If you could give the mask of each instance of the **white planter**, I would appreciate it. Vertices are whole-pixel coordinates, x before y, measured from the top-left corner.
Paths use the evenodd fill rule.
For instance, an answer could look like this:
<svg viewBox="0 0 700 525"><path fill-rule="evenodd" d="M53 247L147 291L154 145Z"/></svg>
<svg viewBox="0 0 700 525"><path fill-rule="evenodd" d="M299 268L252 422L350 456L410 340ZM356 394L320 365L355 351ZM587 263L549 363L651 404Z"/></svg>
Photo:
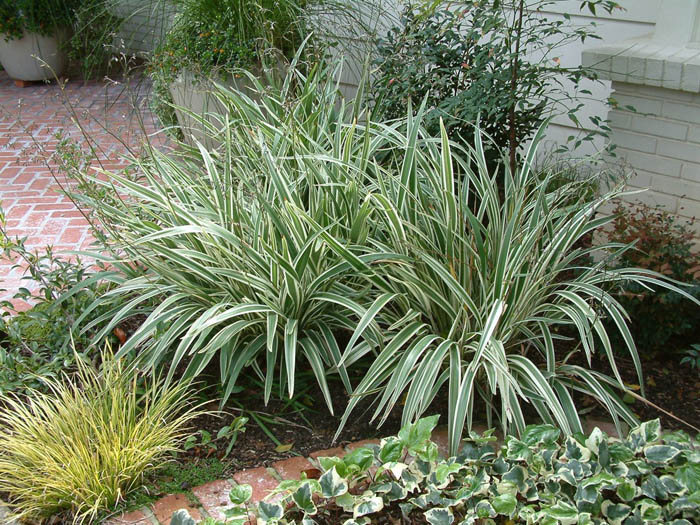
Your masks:
<svg viewBox="0 0 700 525"><path fill-rule="evenodd" d="M204 134L205 122L217 129L222 129L225 122L226 109L212 92L213 87L212 82L185 71L168 87L176 108L175 111L179 125L187 142L194 146L194 139L208 148L214 148L221 143L210 138L211 133ZM251 80L245 76L234 77L230 75L226 77L220 77L219 83L233 89L238 90L254 100L258 97ZM253 73L265 86L266 80L261 71L257 71ZM285 74L286 70L281 64L275 74L280 75Z"/></svg>
<svg viewBox="0 0 700 525"><path fill-rule="evenodd" d="M11 78L24 81L32 81L52 79L62 73L66 60L65 53L60 48L60 38L56 36L43 36L32 33L27 33L20 39L5 40L5 35L0 34L0 62Z"/></svg>

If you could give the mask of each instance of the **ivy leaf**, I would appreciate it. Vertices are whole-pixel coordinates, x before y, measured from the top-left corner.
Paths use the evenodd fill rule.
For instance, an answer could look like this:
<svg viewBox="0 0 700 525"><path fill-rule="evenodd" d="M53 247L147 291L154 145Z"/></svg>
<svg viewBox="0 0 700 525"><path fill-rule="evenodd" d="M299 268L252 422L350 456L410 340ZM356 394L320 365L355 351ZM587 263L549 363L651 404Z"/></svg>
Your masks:
<svg viewBox="0 0 700 525"><path fill-rule="evenodd" d="M296 504L305 514L310 515L316 514L317 510L312 498L312 490L309 483L303 483L292 495L292 499Z"/></svg>
<svg viewBox="0 0 700 525"><path fill-rule="evenodd" d="M392 476L396 479L401 479L402 474L408 467L407 463L390 462L385 464L380 468L386 471L391 472Z"/></svg>
<svg viewBox="0 0 700 525"><path fill-rule="evenodd" d="M527 471L524 467L520 466L515 466L509 471L503 475L502 480L511 482L517 487L519 492L525 492L526 488L525 480L527 477Z"/></svg>
<svg viewBox="0 0 700 525"><path fill-rule="evenodd" d="M454 521L454 517L451 511L447 508L432 508L423 515L430 525L451 525Z"/></svg>
<svg viewBox="0 0 700 525"><path fill-rule="evenodd" d="M691 494L700 491L700 463L688 463L677 470L675 477L682 485L686 487Z"/></svg>
<svg viewBox="0 0 700 525"><path fill-rule="evenodd" d="M569 523L573 524L577 522L578 512L575 506L563 501L560 501L551 506L543 508L542 512L547 517L557 520L562 523Z"/></svg>
<svg viewBox="0 0 700 525"><path fill-rule="evenodd" d="M439 454L439 450L438 445L430 441L425 445L424 449L418 452L418 458L424 461L429 462L437 462Z"/></svg>
<svg viewBox="0 0 700 525"><path fill-rule="evenodd" d="M227 517L226 525L244 525L248 520L248 514L246 508L237 506L235 507L227 508L223 510L223 514Z"/></svg>
<svg viewBox="0 0 700 525"><path fill-rule="evenodd" d="M334 457L319 457L318 460L321 466L324 471L328 471L335 468L338 473L341 477L348 477L348 471L346 466L342 458Z"/></svg>
<svg viewBox="0 0 700 525"><path fill-rule="evenodd" d="M346 493L336 498L335 503L339 506L343 508L346 512L351 512L355 505L355 497L347 491Z"/></svg>
<svg viewBox="0 0 700 525"><path fill-rule="evenodd" d="M491 504L496 513L504 515L511 517L515 511L517 504L516 497L512 494L503 494L496 497L491 500Z"/></svg>
<svg viewBox="0 0 700 525"><path fill-rule="evenodd" d="M351 452L343 458L343 463L349 468L354 467L361 472L364 472L372 466L374 459L374 453L370 448L364 447L360 447Z"/></svg>
<svg viewBox="0 0 700 525"><path fill-rule="evenodd" d="M648 444L659 440L660 436L660 419L649 421L641 424L629 433L628 439L635 451L640 451Z"/></svg>
<svg viewBox="0 0 700 525"><path fill-rule="evenodd" d="M384 505L382 498L374 496L367 498L362 498L353 510L353 516L355 519L359 517L378 512L382 510Z"/></svg>
<svg viewBox="0 0 700 525"><path fill-rule="evenodd" d="M196 523L194 519L190 515L186 509L180 509L175 512L172 516L170 523L170 525L195 525Z"/></svg>
<svg viewBox="0 0 700 525"><path fill-rule="evenodd" d="M391 482L390 486L390 490L386 494L386 498L390 501L399 501L403 500L407 497L408 493L407 489L395 482Z"/></svg>
<svg viewBox="0 0 700 525"><path fill-rule="evenodd" d="M439 418L439 414L431 417L422 418L412 424L403 427L398 433L398 437L402 444L408 449L413 452L417 451L424 446L428 442Z"/></svg>
<svg viewBox="0 0 700 525"><path fill-rule="evenodd" d="M252 486L248 484L240 484L242 485L237 485L230 490L229 497L231 502L237 505L241 505L246 503L252 496Z"/></svg>
<svg viewBox="0 0 700 525"><path fill-rule="evenodd" d="M335 498L344 494L348 491L348 484L338 473L334 466L332 469L324 473L319 480L322 495L326 498Z"/></svg>
<svg viewBox="0 0 700 525"><path fill-rule="evenodd" d="M637 487L634 481L628 479L623 481L617 486L616 493L620 499L626 502L632 501L637 495Z"/></svg>
<svg viewBox="0 0 700 525"><path fill-rule="evenodd" d="M528 445L514 437L508 437L506 445L506 457L510 460L528 460L532 454Z"/></svg>
<svg viewBox="0 0 700 525"><path fill-rule="evenodd" d="M259 519L266 523L272 520L278 520L282 518L284 511L283 507L277 503L269 503L264 501L260 501L258 506L259 514Z"/></svg>
<svg viewBox="0 0 700 525"><path fill-rule="evenodd" d="M561 433L561 431L552 425L544 424L539 425L530 425L526 427L521 437L521 440L531 446L535 446L540 444L551 445L555 443L559 438Z"/></svg>
<svg viewBox="0 0 700 525"><path fill-rule="evenodd" d="M491 518L495 517L497 514L494 508L488 500L482 500L477 503L475 510L478 517L482 519Z"/></svg>
<svg viewBox="0 0 700 525"><path fill-rule="evenodd" d="M629 448L626 444L619 442L612 442L608 444L608 449L610 457L613 461L622 463L626 463L632 460L635 456L633 450Z"/></svg>
<svg viewBox="0 0 700 525"><path fill-rule="evenodd" d="M650 499L644 499L638 503L636 509L638 510L642 520L654 522L660 520L662 515L662 507L654 501Z"/></svg>
<svg viewBox="0 0 700 525"><path fill-rule="evenodd" d="M632 509L628 505L622 504L616 504L609 500L605 500L601 506L601 511L611 525L621 525L623 520L631 513Z"/></svg>
<svg viewBox="0 0 700 525"><path fill-rule="evenodd" d="M667 492L671 494L678 495L686 491L684 486L680 483L673 477L669 475L664 475L660 477L660 480L663 484Z"/></svg>
<svg viewBox="0 0 700 525"><path fill-rule="evenodd" d="M383 463L394 462L398 461L401 457L403 446L400 440L396 438L389 438L382 442L382 446L379 453L379 460Z"/></svg>
<svg viewBox="0 0 700 525"><path fill-rule="evenodd" d="M578 460L584 462L588 462L591 456L591 452L588 448L581 445L577 440L570 436L566 440L565 444L566 450L566 457L570 459Z"/></svg>
<svg viewBox="0 0 700 525"><path fill-rule="evenodd" d="M674 459L680 454L680 450L675 447L667 445L653 445L645 448L644 451L645 456L650 462L663 465L668 463Z"/></svg>
<svg viewBox="0 0 700 525"><path fill-rule="evenodd" d="M606 442L606 435L597 427L595 427L589 436L585 441L586 447L594 453L599 455L599 448L600 444Z"/></svg>

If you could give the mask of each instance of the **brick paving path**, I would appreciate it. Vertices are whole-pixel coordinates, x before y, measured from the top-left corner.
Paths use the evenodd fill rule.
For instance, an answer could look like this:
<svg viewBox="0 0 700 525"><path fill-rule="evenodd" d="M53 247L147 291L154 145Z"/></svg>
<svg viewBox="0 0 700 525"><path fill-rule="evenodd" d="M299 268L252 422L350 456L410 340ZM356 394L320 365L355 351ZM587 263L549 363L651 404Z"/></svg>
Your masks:
<svg viewBox="0 0 700 525"><path fill-rule="evenodd" d="M148 86L146 82L134 81L127 83L117 81L83 82L75 81L67 82L62 90L57 84L38 84L23 88L16 87L4 72L0 72L0 203L6 214L8 234L27 238L26 243L27 248L43 250L49 244L56 252L84 249L91 243L89 225L80 211L61 191L61 186L67 183L65 176L57 172L53 157L58 143L55 133L77 138L83 148L87 144L75 122L81 124L99 149L98 158L103 168L110 170L118 169L125 164L121 157L126 150L124 143L133 146L139 144L144 131L152 134L157 128L148 108ZM23 268L11 268L17 262L0 258L0 290L0 300L11 298L21 285L27 287L27 282L21 280ZM27 307L15 301L16 307Z"/></svg>

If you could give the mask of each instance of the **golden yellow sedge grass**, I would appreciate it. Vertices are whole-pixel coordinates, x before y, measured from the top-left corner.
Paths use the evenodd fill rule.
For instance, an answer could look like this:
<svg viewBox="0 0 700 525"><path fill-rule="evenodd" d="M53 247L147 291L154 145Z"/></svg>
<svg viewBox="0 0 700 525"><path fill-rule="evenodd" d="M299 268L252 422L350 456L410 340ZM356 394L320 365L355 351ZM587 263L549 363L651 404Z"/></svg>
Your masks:
<svg viewBox="0 0 700 525"><path fill-rule="evenodd" d="M0 398L0 491L9 494L17 518L39 522L55 515L63 515L75 523L90 523L100 513L113 508L142 483L144 475L158 468L179 446L188 433L188 423L202 411L188 401L187 383L167 385L156 379L147 379L142 388L138 388L136 374L105 350L102 367L98 371L80 361L76 375L47 380L48 393L34 391L26 399L6 394Z"/></svg>

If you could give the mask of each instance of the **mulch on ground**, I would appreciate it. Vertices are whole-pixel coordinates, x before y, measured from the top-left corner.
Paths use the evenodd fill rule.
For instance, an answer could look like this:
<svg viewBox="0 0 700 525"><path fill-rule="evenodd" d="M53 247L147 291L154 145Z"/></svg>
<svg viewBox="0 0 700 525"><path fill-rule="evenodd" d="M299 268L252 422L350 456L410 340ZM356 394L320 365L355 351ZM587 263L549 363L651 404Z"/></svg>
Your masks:
<svg viewBox="0 0 700 525"><path fill-rule="evenodd" d="M303 413L291 411L283 400L272 398L267 408L263 404L261 394L250 388L239 394L243 408L278 418L277 423L267 427L282 445L293 445L289 451L280 452L276 443L251 419L245 432L239 435L234 450L226 461L231 471L261 466L268 466L279 460L297 455L306 456L317 450L328 449L359 440L396 434L401 426L401 405L395 408L381 428L370 422L373 411L372 399L367 399L355 410L337 440L333 440L349 397L339 383L331 383L335 416L330 414L318 388L312 386L300 400L308 406ZM700 376L696 370L678 364L679 359L675 355L665 359L658 357L645 359L642 363L646 385L646 396L649 401L677 417L677 419L652 406L635 399L628 399L630 408L643 421L660 417L664 430L684 430L692 435L696 433L689 425L700 428ZM206 430L215 436L218 430L242 413L239 409L229 410L220 417L206 416L195 422L196 428ZM632 361L624 358L618 358L617 362L624 381L636 392L638 382ZM437 397L426 414L440 414L440 424L446 424L448 408L447 397L444 393ZM185 455L190 458L223 455L223 446L217 451L198 446ZM600 420L606 420L606 412L593 401L583 399L583 407L591 407L590 416ZM596 358L593 362L594 369L608 373L605 360ZM216 410L219 403L213 402L207 407Z"/></svg>

